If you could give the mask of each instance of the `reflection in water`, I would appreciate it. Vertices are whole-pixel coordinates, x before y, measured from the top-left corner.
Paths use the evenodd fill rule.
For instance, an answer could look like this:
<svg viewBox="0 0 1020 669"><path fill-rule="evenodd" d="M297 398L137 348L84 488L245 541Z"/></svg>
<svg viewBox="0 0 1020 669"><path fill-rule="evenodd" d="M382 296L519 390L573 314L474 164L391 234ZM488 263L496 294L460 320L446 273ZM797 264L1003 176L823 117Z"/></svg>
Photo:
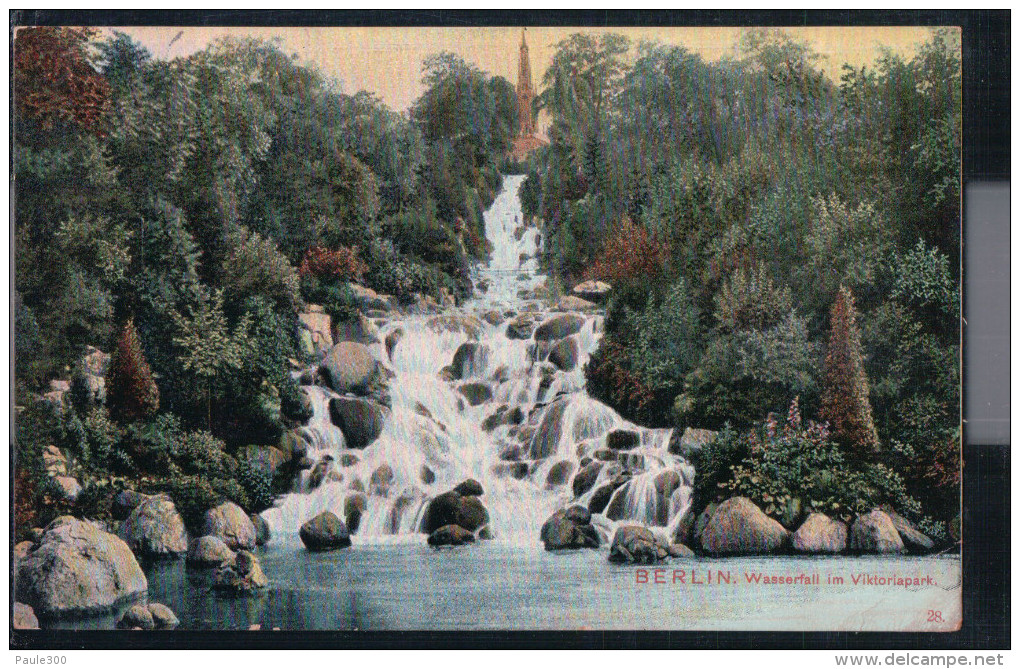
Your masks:
<svg viewBox="0 0 1020 669"><path fill-rule="evenodd" d="M678 559L662 566L667 584L636 584L636 567L610 564L603 550L554 553L486 541L478 545L438 550L422 545L368 545L331 553L310 554L295 546L273 546L257 551L271 584L264 593L246 598L235 598L210 590L211 573L186 569L183 560L149 565L150 600L168 604L180 618L182 629L247 629L252 625L286 630L475 629L827 629L893 630L920 629L920 623L903 612L938 609L948 616L959 610L959 559L954 557L754 557L723 559ZM843 586L751 586L744 583L744 573L757 572L795 576L801 573L933 576L942 587L903 588L855 587L848 580ZM731 572L736 585L673 585L672 570L685 570L689 581L691 569ZM114 628L117 615L74 621L43 622L44 627Z"/></svg>

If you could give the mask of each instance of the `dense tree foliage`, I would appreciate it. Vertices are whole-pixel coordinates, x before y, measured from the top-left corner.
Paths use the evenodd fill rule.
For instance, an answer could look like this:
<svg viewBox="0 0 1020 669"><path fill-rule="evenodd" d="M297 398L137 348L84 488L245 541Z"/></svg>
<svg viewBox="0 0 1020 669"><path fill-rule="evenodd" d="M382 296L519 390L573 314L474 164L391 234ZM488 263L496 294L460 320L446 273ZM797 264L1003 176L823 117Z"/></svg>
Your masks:
<svg viewBox="0 0 1020 669"><path fill-rule="evenodd" d="M558 44L539 99L551 119L548 144L534 158L521 194L526 214L541 219L549 246L545 259L560 284L569 286L585 278L602 278L615 284L602 342L586 370L589 392L636 420L662 426L719 428L729 422L736 435L761 423L769 412L783 412L796 397L809 417L830 420L829 432L814 440L841 456L829 469L841 476L866 462L903 479L904 493L922 504L911 512L949 522L958 513L959 417L960 44L956 32L938 30L908 58L886 51L871 65L824 73L812 48L777 30L749 30L734 46L733 55L711 63L681 46L645 43L632 47L620 36L574 35ZM744 491L730 467L759 476L761 462L740 465L748 453L735 449L711 481ZM874 500L876 470L859 470L861 499Z"/></svg>
<svg viewBox="0 0 1020 669"><path fill-rule="evenodd" d="M515 134L516 108L513 87L448 53L431 57L422 65L426 91L409 113L396 113L368 92L347 95L315 69L266 40L224 38L187 57L160 61L122 32L104 38L95 30L70 28L19 28L14 49L15 289L16 397L26 416L45 415L46 419L18 421L18 464L38 473L42 449L51 443L66 449L84 471L139 477L174 494L188 510L225 496L253 508L266 504L265 476L229 455L247 444L277 444L283 430L308 412L290 375L290 359L300 358L297 313L310 301L336 316L353 304L347 281L357 281L409 303L425 295L463 297L470 290L467 269L471 256L486 253L481 215L500 187L499 165ZM41 398L51 380L68 378L90 345L115 354L109 380L109 408L78 403L51 416ZM50 499L46 478L26 475L18 479L31 505ZM18 507L21 519L34 518L29 507Z"/></svg>

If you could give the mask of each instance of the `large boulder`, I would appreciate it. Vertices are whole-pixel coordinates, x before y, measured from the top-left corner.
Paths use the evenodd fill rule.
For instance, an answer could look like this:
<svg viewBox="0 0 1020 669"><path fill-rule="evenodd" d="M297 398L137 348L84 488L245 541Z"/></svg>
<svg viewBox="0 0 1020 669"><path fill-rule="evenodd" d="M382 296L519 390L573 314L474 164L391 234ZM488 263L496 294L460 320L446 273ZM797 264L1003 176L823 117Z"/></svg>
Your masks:
<svg viewBox="0 0 1020 669"><path fill-rule="evenodd" d="M165 605L160 603L150 603L147 607L153 621L155 629L172 629L178 626L180 621L171 609Z"/></svg>
<svg viewBox="0 0 1020 669"><path fill-rule="evenodd" d="M282 454L286 461L297 462L307 455L309 444L308 440L301 430L292 429L284 432L281 436L280 440L276 449ZM303 397L308 396L302 392Z"/></svg>
<svg viewBox="0 0 1020 669"><path fill-rule="evenodd" d="M580 331L584 324L586 319L584 317L577 314L568 313L552 317L541 324L534 332L534 337L536 341L549 341L562 339Z"/></svg>
<svg viewBox="0 0 1020 669"><path fill-rule="evenodd" d="M631 563L655 563L670 557L670 545L647 528L633 525L619 527L614 536L610 549L609 558L610 562Z"/></svg>
<svg viewBox="0 0 1020 669"><path fill-rule="evenodd" d="M428 327L437 333L448 332L458 333L457 332L466 334L471 339L478 339L483 329L483 324L477 317L464 314L448 314L431 318L427 323Z"/></svg>
<svg viewBox="0 0 1020 669"><path fill-rule="evenodd" d="M236 555L218 536L203 536L191 541L186 558L186 563L199 567L219 566L225 563L231 563Z"/></svg>
<svg viewBox="0 0 1020 669"><path fill-rule="evenodd" d="M131 513L136 508L151 496L132 490L123 490L114 496L112 502L111 514L115 520L125 520Z"/></svg>
<svg viewBox="0 0 1020 669"><path fill-rule="evenodd" d="M566 312L590 312L599 309L597 304L573 295L567 295L560 298L555 307L555 311Z"/></svg>
<svg viewBox="0 0 1020 669"><path fill-rule="evenodd" d="M340 397L330 399L329 407L332 422L340 428L344 435L347 447L354 449L363 449L376 440L381 433L390 414L390 409L376 402L367 399L348 397Z"/></svg>
<svg viewBox="0 0 1020 669"><path fill-rule="evenodd" d="M629 483L632 477L628 472L619 472L607 483L597 488L590 498L588 508L593 513L603 513L615 494L617 489ZM617 515L622 516L622 507Z"/></svg>
<svg viewBox="0 0 1020 669"><path fill-rule="evenodd" d="M461 393L471 406L476 406L492 399L493 395L492 390L487 384L480 382L471 382L463 384L458 387L458 391Z"/></svg>
<svg viewBox="0 0 1020 669"><path fill-rule="evenodd" d="M577 285L573 289L573 293L577 296L585 300L596 303L605 303L611 290L611 285L605 282L590 280Z"/></svg>
<svg viewBox="0 0 1020 669"><path fill-rule="evenodd" d="M382 340L377 326L360 311L355 311L334 324L335 339L338 342L355 342L363 344L375 344Z"/></svg>
<svg viewBox="0 0 1020 669"><path fill-rule="evenodd" d="M601 470L605 465L605 463L596 461L590 463L585 466L576 474L572 483L572 489L575 497L580 497L593 487Z"/></svg>
<svg viewBox="0 0 1020 669"><path fill-rule="evenodd" d="M815 512L810 514L797 530L791 536L791 546L796 551L806 553L841 553L846 549L848 533L847 525L842 521L833 519L822 513Z"/></svg>
<svg viewBox="0 0 1020 669"><path fill-rule="evenodd" d="M20 602L14 602L11 623L11 627L16 630L39 629L39 622L32 607Z"/></svg>
<svg viewBox="0 0 1020 669"><path fill-rule="evenodd" d="M126 610L117 624L117 628L122 629L133 629L150 630L154 629L155 624L152 615L147 606L140 604L135 604Z"/></svg>
<svg viewBox="0 0 1020 669"><path fill-rule="evenodd" d="M493 326L497 326L501 324L504 320L504 316L498 311L495 310L491 310L484 313L482 317L483 320Z"/></svg>
<svg viewBox="0 0 1020 669"><path fill-rule="evenodd" d="M454 355L451 365L455 379L465 379L483 374L490 354L490 346L471 341L460 345Z"/></svg>
<svg viewBox="0 0 1020 669"><path fill-rule="evenodd" d="M220 567L214 576L213 585L214 589L223 590L235 594L247 594L265 588L268 584L268 580L262 569L258 558L247 550L240 550L236 555L233 562Z"/></svg>
<svg viewBox="0 0 1020 669"><path fill-rule="evenodd" d="M714 441L718 435L717 431L687 427L681 432L678 430L674 430L668 445L668 452L680 455L687 459L689 459L703 448Z"/></svg>
<svg viewBox="0 0 1020 669"><path fill-rule="evenodd" d="M127 600L146 593L148 585L145 575L127 544L117 536L106 532L93 523L68 516L62 516L51 522L44 531L38 545L23 559L17 563L16 582L17 599L33 608L37 614L47 616L63 616L106 611Z"/></svg>
<svg viewBox="0 0 1020 669"><path fill-rule="evenodd" d="M339 394L352 393L358 395L368 395L373 391L381 376L378 363L371 353L369 348L363 344L349 341L344 341L335 345L325 357L322 367L330 386Z"/></svg>
<svg viewBox="0 0 1020 669"><path fill-rule="evenodd" d="M671 502L674 492L682 486L683 479L679 472L672 470L667 470L656 475L653 481L657 497L655 525L665 526L668 522L669 512L672 505Z"/></svg>
<svg viewBox="0 0 1020 669"><path fill-rule="evenodd" d="M454 524L450 524L441 527L430 533L427 542L430 546L436 547L443 546L456 546L475 542L475 537L472 532L464 528Z"/></svg>
<svg viewBox="0 0 1020 669"><path fill-rule="evenodd" d="M700 538L703 549L712 555L731 554L750 554L771 553L781 548L788 539L788 532L780 523L769 517L750 500L744 497L735 497L725 501L719 506L702 532Z"/></svg>
<svg viewBox="0 0 1020 669"><path fill-rule="evenodd" d="M205 516L204 529L204 534L219 537L229 547L234 550L242 549L251 551L256 545L256 534L254 526L246 513L237 504L228 501L207 511Z"/></svg>
<svg viewBox="0 0 1020 669"><path fill-rule="evenodd" d="M422 532L429 534L446 525L457 525L472 532L476 531L489 523L489 513L478 497L474 495L462 496L453 489L432 499L428 504L425 510L422 522Z"/></svg>
<svg viewBox="0 0 1020 669"><path fill-rule="evenodd" d="M391 361L393 360L393 353L399 343L402 339L405 333L403 328L397 327L386 335L384 343L387 354Z"/></svg>
<svg viewBox="0 0 1020 669"><path fill-rule="evenodd" d="M906 548L913 553L923 553L928 552L934 549L935 543L927 536L919 531L907 520L891 508L884 506L881 510L885 512L889 517L900 536Z"/></svg>
<svg viewBox="0 0 1020 669"><path fill-rule="evenodd" d="M393 484L395 480L395 474L392 468L389 464L384 463L372 471L369 482L369 492L371 495L384 497L388 496L390 488Z"/></svg>
<svg viewBox="0 0 1020 669"><path fill-rule="evenodd" d="M66 457L59 448L53 445L49 445L43 451L42 458L44 469L48 475L52 477L63 476L68 473L68 462Z"/></svg>
<svg viewBox="0 0 1020 669"><path fill-rule="evenodd" d="M883 511L876 509L865 515L857 517L853 523L850 535L850 549L855 552L864 553L902 553L905 549L904 543L891 518Z"/></svg>
<svg viewBox="0 0 1020 669"><path fill-rule="evenodd" d="M236 454L236 459L240 462L245 462L252 468L272 477L287 463L288 458L281 450L273 446L261 445L249 445L239 449Z"/></svg>
<svg viewBox="0 0 1020 669"><path fill-rule="evenodd" d="M546 482L547 489L562 485L567 482L574 469L574 463L568 460L563 460L554 464L550 469L547 475Z"/></svg>
<svg viewBox="0 0 1020 669"><path fill-rule="evenodd" d="M484 494L484 490L482 484L477 480L469 477L453 488L453 492L455 492L462 496L480 496Z"/></svg>
<svg viewBox="0 0 1020 669"><path fill-rule="evenodd" d="M351 546L350 535L346 526L342 520L330 511L324 511L302 525L299 531L299 535L307 550L315 552L322 552L335 550Z"/></svg>
<svg viewBox="0 0 1020 669"><path fill-rule="evenodd" d="M608 433L606 440L607 447L614 450L630 450L640 445L640 435L635 431L623 429L616 429Z"/></svg>
<svg viewBox="0 0 1020 669"><path fill-rule="evenodd" d="M509 339L513 339L526 340L531 338L535 325L539 319L538 315L531 313L522 313L514 318L507 324L506 335Z"/></svg>
<svg viewBox="0 0 1020 669"><path fill-rule="evenodd" d="M568 404L567 400L556 400L546 410L530 444L530 459L541 459L549 456L556 452L562 433L564 415Z"/></svg>
<svg viewBox="0 0 1020 669"><path fill-rule="evenodd" d="M355 298L355 302L360 309L367 310L378 310L390 312L393 309L392 298L387 295L379 294L372 289L356 284L348 284Z"/></svg>
<svg viewBox="0 0 1020 669"><path fill-rule="evenodd" d="M546 550L597 548L600 544L600 538L598 532L591 524L591 513L583 507L575 505L566 509L562 509L554 513L543 525L540 532L540 538L544 545Z"/></svg>
<svg viewBox="0 0 1020 669"><path fill-rule="evenodd" d="M249 516L255 529L256 537L256 545L261 546L267 544L271 538L271 530L266 520L260 514L252 514Z"/></svg>
<svg viewBox="0 0 1020 669"><path fill-rule="evenodd" d="M548 361L555 365L563 371L571 371L576 367L579 355L579 348L576 337L571 336L557 342L551 349L548 355Z"/></svg>
<svg viewBox="0 0 1020 669"><path fill-rule="evenodd" d="M334 344L332 333L332 328L331 317L326 313L309 311L304 313L299 313L298 318L304 330L308 331L314 348L315 352L321 354L330 350Z"/></svg>
<svg viewBox="0 0 1020 669"><path fill-rule="evenodd" d="M76 478L69 476L56 476L53 480L56 484L56 489L63 500L73 504L82 490L82 487Z"/></svg>
<svg viewBox="0 0 1020 669"><path fill-rule="evenodd" d="M136 554L152 557L165 557L179 555L188 552L188 539L183 519L176 509L172 500L167 495L159 495L145 500L135 508L121 526L119 534Z"/></svg>
<svg viewBox="0 0 1020 669"><path fill-rule="evenodd" d="M359 527L363 515L367 507L367 497L363 494L357 493L346 498L344 504L344 516L349 533L356 533Z"/></svg>

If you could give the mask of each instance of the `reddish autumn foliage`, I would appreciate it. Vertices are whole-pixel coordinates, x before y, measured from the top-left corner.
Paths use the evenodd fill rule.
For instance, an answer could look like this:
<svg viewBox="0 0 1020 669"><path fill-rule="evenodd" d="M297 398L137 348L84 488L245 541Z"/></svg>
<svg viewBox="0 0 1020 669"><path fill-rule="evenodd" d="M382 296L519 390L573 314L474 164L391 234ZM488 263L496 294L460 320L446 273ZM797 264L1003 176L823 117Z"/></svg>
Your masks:
<svg viewBox="0 0 1020 669"><path fill-rule="evenodd" d="M32 527L36 518L37 513L35 505L36 485L30 474L22 466L15 469L14 492L14 529L19 530Z"/></svg>
<svg viewBox="0 0 1020 669"><path fill-rule="evenodd" d="M937 441L931 445L930 462L924 475L935 487L956 488L960 485L962 464L960 458L960 443L957 437L953 436L946 439Z"/></svg>
<svg viewBox="0 0 1020 669"><path fill-rule="evenodd" d="M128 320L123 329L111 358L107 382L107 403L113 416L119 420L130 421L150 416L159 409L159 391L143 353L139 337L132 320Z"/></svg>
<svg viewBox="0 0 1020 669"><path fill-rule="evenodd" d="M871 458L878 450L879 444L869 399L869 384L864 370L860 335L857 327L853 294L846 288L842 286L830 311L830 340L825 363L825 387L820 414L822 418L828 421L832 437L860 458Z"/></svg>
<svg viewBox="0 0 1020 669"><path fill-rule="evenodd" d="M92 66L88 54L88 44L99 32L89 28L49 27L20 28L16 33L14 63L14 95L16 110L20 117L38 121L44 129L49 129L58 123L74 123L87 132L101 133L103 120L109 104L110 86L104 77Z"/></svg>
<svg viewBox="0 0 1020 669"><path fill-rule="evenodd" d="M368 267L358 258L356 249L342 246L334 250L317 246L307 250L299 268L299 272L302 277L313 277L319 279L329 279L347 281L359 281Z"/></svg>
<svg viewBox="0 0 1020 669"><path fill-rule="evenodd" d="M605 280L615 285L637 280L654 282L665 275L672 252L669 242L640 225L634 223L625 215L604 244L601 254L589 268L585 275L586 279Z"/></svg>
<svg viewBox="0 0 1020 669"><path fill-rule="evenodd" d="M628 365L629 358L627 348L619 342L603 339L598 349L590 358L586 372L589 390L598 398L611 401L616 406L622 407L629 415L640 416L645 409L655 398L655 392L643 383L638 375Z"/></svg>

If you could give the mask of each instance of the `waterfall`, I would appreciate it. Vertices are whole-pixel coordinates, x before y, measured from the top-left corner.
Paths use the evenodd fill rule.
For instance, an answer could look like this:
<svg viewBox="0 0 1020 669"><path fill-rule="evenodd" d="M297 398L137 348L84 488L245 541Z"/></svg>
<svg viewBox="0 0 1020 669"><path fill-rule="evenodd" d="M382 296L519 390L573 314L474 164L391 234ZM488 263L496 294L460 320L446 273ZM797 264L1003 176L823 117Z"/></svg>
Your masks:
<svg viewBox="0 0 1020 669"><path fill-rule="evenodd" d="M350 505L363 505L354 543L421 542L420 522L429 500L471 477L481 482L494 540L523 545L538 545L541 525L556 510L572 503L587 505L612 482L630 477L613 491L596 523L610 532L617 523L638 523L670 531L689 505L693 470L682 458L667 451L671 430L646 429L624 420L614 410L586 395L583 367L599 343L602 315L589 313L577 334L577 364L566 372L543 360L534 339L508 338L507 323L518 315L533 312L535 325L560 314L534 292L544 287L547 277L540 272L541 232L525 222L518 193L524 176L505 176L502 190L484 216L485 234L493 248L489 260L473 269L477 295L460 307L448 309L442 315L468 318L478 326L476 355L460 370L462 378L451 383L442 377L459 347L470 339L466 332L430 327L431 316L392 314L390 321L379 320L381 339L398 328L404 332L390 356L381 342L370 346L373 354L393 373L389 386L391 410L379 437L362 450L347 449L342 432L330 421L329 402L336 393L318 386L303 386L311 400L314 415L302 432L311 459L322 463L318 486L310 486L310 471L302 472L293 490L263 514L276 540L295 541L300 525L325 509L345 518ZM486 382L493 396L472 406L457 389L460 383ZM592 485L575 498L572 482L583 466L603 462ZM609 448L610 433L621 430L637 434L638 443L622 451ZM482 317L498 313L495 325ZM541 442L542 458L534 452Z"/></svg>

